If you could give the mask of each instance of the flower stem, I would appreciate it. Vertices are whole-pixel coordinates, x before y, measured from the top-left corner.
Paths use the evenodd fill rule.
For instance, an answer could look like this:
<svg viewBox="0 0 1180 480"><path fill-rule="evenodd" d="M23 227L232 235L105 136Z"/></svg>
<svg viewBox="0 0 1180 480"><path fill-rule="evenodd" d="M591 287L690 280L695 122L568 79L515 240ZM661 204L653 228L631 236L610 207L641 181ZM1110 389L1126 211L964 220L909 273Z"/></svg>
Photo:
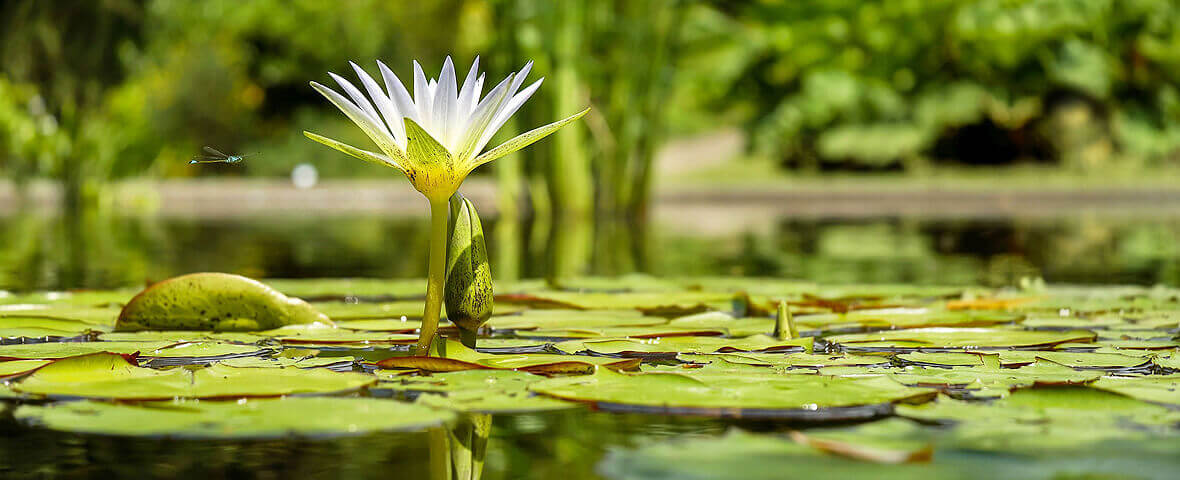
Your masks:
<svg viewBox="0 0 1180 480"><path fill-rule="evenodd" d="M430 199L431 221L427 293L421 329L416 351L416 355L428 355L430 350L431 342L434 338L438 328L445 283L446 269L445 265L449 209L447 197L440 200Z"/></svg>

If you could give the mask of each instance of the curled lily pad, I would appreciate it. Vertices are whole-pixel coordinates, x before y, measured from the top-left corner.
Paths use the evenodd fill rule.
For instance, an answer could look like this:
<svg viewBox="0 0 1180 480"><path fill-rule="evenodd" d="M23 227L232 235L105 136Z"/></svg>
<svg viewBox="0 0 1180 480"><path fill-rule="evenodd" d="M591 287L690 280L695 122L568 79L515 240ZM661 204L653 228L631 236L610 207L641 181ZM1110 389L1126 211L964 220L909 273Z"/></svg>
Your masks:
<svg viewBox="0 0 1180 480"><path fill-rule="evenodd" d="M299 393L322 393L354 390L375 383L376 379L369 375L333 372L321 369L305 369L237 368L215 364L207 367L174 368L163 370L139 367L118 354L98 353L59 360L40 368L13 385L13 390L24 393L54 396L144 400L177 398L212 398L285 395Z"/></svg>
<svg viewBox="0 0 1180 480"><path fill-rule="evenodd" d="M327 317L302 300L286 296L262 283L242 276L219 273L196 273L173 278L153 284L130 300L120 313L115 328L120 331L157 330L257 331L277 328L284 325L314 323L331 324Z"/></svg>
<svg viewBox="0 0 1180 480"><path fill-rule="evenodd" d="M558 398L595 403L600 409L617 407L655 411L718 416L777 416L803 419L824 417L825 410L844 407L885 406L884 412L893 402L920 402L933 398L933 390L903 386L886 378L869 378L859 379L809 375L774 374L743 378L739 375L701 375L669 373L650 373L628 374L601 369L589 376L552 378L529 385L530 390ZM881 410L868 410L865 415L873 416L881 414Z"/></svg>
<svg viewBox="0 0 1180 480"><path fill-rule="evenodd" d="M446 358L421 356L392 357L376 363L383 368L413 368L433 372L447 372L477 369L492 369L515 370L536 373L588 373L594 370L597 365L618 369L635 369L639 364L639 359L625 359L569 355L541 354L491 354L479 352L466 347L457 341L448 339L445 346Z"/></svg>
<svg viewBox="0 0 1180 480"><path fill-rule="evenodd" d="M293 397L278 399L251 399L243 401L169 401L125 404L84 401L59 403L42 406L24 405L13 414L18 420L31 424L64 431L131 436L162 436L192 438L267 438L293 436L352 435L378 431L401 430L416 430L441 425L454 419L454 414L438 409L395 401L363 398L307 397Z"/></svg>

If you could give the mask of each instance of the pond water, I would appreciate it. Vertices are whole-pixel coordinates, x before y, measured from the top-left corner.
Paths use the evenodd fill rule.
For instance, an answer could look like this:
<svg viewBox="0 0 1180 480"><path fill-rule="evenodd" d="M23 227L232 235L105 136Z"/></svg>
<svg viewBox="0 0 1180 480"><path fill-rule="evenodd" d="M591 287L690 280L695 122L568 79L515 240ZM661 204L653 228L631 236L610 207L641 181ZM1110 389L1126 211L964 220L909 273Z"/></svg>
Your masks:
<svg viewBox="0 0 1180 480"><path fill-rule="evenodd" d="M521 277L543 277L559 267L550 259L573 254L584 262L583 273L614 274L640 269L660 276L766 276L799 278L824 283L875 283L1016 285L1022 278L1039 276L1052 283L1170 285L1180 284L1180 218L1077 217L934 219L903 217L877 218L783 218L722 231L656 225L645 228L599 223L597 236L570 240L563 236L588 229L525 223L506 250L504 231L491 221L489 249L510 260ZM0 289L17 290L120 287L194 271L225 271L266 278L364 277L423 277L425 252L424 219L377 216L249 218L219 219L87 216L76 220L43 214L0 218ZM144 438L52 432L15 422L10 406L0 418L0 476L7 478L439 478L432 466L432 431L339 437L236 441ZM814 426L779 420L742 420L579 410L493 416L483 479L716 478L717 472L690 470L693 461L710 455L712 441L735 427L756 433ZM1041 457L956 449L939 454L953 469L888 470L902 477L977 478L969 471L1000 473L1006 478L1057 478L1061 475L1132 473L1128 478L1166 478L1175 468L1177 443L1156 443L1157 452L1119 443L1078 457ZM764 469L744 469L742 478L804 478L828 475L878 477L886 473L873 464L786 463L774 451L747 447L734 465L764 462ZM659 444L673 438L690 456L684 470L670 469Z"/></svg>
<svg viewBox="0 0 1180 480"><path fill-rule="evenodd" d="M1155 217L1074 215L1025 218L997 217L938 218L906 217L847 218L777 217L767 214L767 220L712 228L707 217L699 223L656 223L645 228L613 222L558 227L531 221L515 227L509 237L493 218L484 223L495 270L513 270L520 278L542 278L561 267L551 260L560 253L574 275L607 275L642 271L660 276L727 275L809 279L821 283L896 283L1004 286L1017 284L1021 278L1041 276L1050 283L1153 285L1180 283L1180 216ZM222 271L267 278L357 277L393 278L425 277L426 220L418 217L361 215L224 218L172 218L87 215L78 219L34 214L0 217L0 289L112 288L197 271Z"/></svg>

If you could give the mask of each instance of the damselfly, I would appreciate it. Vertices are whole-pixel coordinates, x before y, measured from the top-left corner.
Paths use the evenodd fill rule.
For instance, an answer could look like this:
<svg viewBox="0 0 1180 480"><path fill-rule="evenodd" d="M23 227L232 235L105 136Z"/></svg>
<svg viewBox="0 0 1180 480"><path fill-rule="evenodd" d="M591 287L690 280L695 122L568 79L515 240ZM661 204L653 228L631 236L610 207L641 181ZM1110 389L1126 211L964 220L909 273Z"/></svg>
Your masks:
<svg viewBox="0 0 1180 480"><path fill-rule="evenodd" d="M208 146L203 147L204 154L193 157L189 164L209 163L226 163L233 164L242 162L244 158L251 155L228 155Z"/></svg>

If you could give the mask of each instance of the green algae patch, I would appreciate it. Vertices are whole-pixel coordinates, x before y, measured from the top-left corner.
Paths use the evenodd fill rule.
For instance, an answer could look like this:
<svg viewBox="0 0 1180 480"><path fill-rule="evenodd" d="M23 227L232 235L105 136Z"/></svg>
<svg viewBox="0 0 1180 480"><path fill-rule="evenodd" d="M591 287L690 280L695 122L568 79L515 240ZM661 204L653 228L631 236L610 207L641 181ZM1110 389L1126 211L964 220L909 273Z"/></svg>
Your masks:
<svg viewBox="0 0 1180 480"><path fill-rule="evenodd" d="M107 353L98 353L59 360L40 368L13 385L13 390L21 393L63 397L79 397L130 400L146 400L180 398L220 398L227 397L276 396L303 393L331 393L355 390L375 383L376 379L369 375L293 368L276 369L268 368L239 368L215 364L208 367L193 367L158 369L139 367L125 356Z"/></svg>
<svg viewBox="0 0 1180 480"><path fill-rule="evenodd" d="M130 300L120 313L114 329L121 331L163 330L260 331L293 324L331 323L326 316L307 303L297 298L289 297L258 281L241 276L219 273L196 273L173 278L153 284Z"/></svg>
<svg viewBox="0 0 1180 480"><path fill-rule="evenodd" d="M13 415L19 421L56 430L110 435L197 438L270 438L292 436L321 436L354 435L380 431L420 430L453 421L454 414L436 408L394 401L362 398L294 397L278 399L251 399L239 401L175 401L120 404L91 401L68 402L42 406L25 405L17 409Z"/></svg>

